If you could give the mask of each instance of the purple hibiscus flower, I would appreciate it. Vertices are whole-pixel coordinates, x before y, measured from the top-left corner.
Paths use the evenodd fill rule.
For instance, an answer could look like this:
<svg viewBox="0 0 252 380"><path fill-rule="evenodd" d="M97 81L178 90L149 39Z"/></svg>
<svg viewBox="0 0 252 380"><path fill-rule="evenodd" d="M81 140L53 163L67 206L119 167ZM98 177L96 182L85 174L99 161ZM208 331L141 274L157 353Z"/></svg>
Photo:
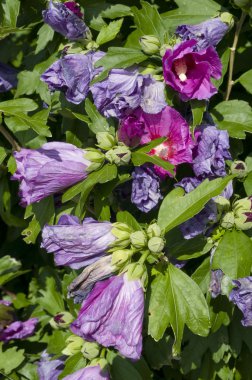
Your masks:
<svg viewBox="0 0 252 380"><path fill-rule="evenodd" d="M5 92L10 90L11 88L16 87L17 83L17 71L11 67L5 64L0 62L0 93Z"/></svg>
<svg viewBox="0 0 252 380"><path fill-rule="evenodd" d="M47 250L48 253L54 253L55 265L67 265L74 269L79 269L94 262L106 254L106 251L116 239L112 232L113 225L109 222L98 222L91 218L85 218L81 224L77 217L66 215L61 216L57 225L46 225L42 231L42 242L41 247Z"/></svg>
<svg viewBox="0 0 252 380"><path fill-rule="evenodd" d="M193 169L196 176L202 179L212 177L221 177L226 175L225 164L225 160L230 160L231 156L229 152L229 136L227 131L223 130L219 130L214 126L203 126L198 129L196 133L197 138L197 143L193 151Z"/></svg>
<svg viewBox="0 0 252 380"><path fill-rule="evenodd" d="M110 380L110 378L109 374L106 370L102 370L100 366L96 365L97 366L89 366L79 370L63 378L62 380Z"/></svg>
<svg viewBox="0 0 252 380"><path fill-rule="evenodd" d="M89 341L96 341L106 347L114 346L121 354L129 358L136 359L140 359L142 348L142 329L144 306L144 295L142 286L140 280L129 281L126 274L118 276L113 276L106 280L97 283L86 299L83 303L77 319L72 323L71 328L73 333L80 336Z"/></svg>
<svg viewBox="0 0 252 380"><path fill-rule="evenodd" d="M34 202L36 202L50 195L58 192L86 178L88 174L86 170L90 164L88 160L84 158L85 151L76 147L74 145L62 142L50 142L45 144L40 148L36 150L28 149L22 149L18 152L14 152L14 156L17 164L17 169L11 179L21 181L19 194L21 198L20 204L24 207Z"/></svg>
<svg viewBox="0 0 252 380"><path fill-rule="evenodd" d="M252 326L252 276L247 276L249 277L240 278L236 280L232 281L235 286L235 287L231 292L229 296L229 299L241 310L243 314L243 318L241 322L243 326L248 327L248 326Z"/></svg>
<svg viewBox="0 0 252 380"><path fill-rule="evenodd" d="M38 320L37 318L31 318L26 321L22 322L23 321L17 321L13 322L5 328L4 329L0 331L0 341L8 342L9 341L13 339L22 339L26 338L30 336L34 333Z"/></svg>
<svg viewBox="0 0 252 380"><path fill-rule="evenodd" d="M151 167L144 166L142 167L136 167L132 175L133 180L132 183L131 202L136 205L138 209L146 213L155 207L158 203L162 196L160 192L160 178L156 175L154 171Z"/></svg>
<svg viewBox="0 0 252 380"><path fill-rule="evenodd" d="M208 99L218 91L211 82L211 78L219 79L221 76L222 65L218 55L214 47L210 46L205 49L197 51L196 49L197 41L195 39L183 42L175 46L174 49L168 49L163 58L163 67L165 82L179 93L182 101L187 101L192 99L196 99L200 100L204 99Z"/></svg>
<svg viewBox="0 0 252 380"><path fill-rule="evenodd" d="M222 39L227 32L229 28L228 24L222 22L219 17L208 20L196 25L182 25L178 26L176 30L176 34L184 41L195 39L197 40L197 49L200 50L205 49L210 46L216 46Z"/></svg>
<svg viewBox="0 0 252 380"><path fill-rule="evenodd" d="M74 1L70 1L63 3L50 1L48 9L42 12L44 22L51 26L54 30L67 38L72 41L79 40L86 38L90 33L89 29L86 25L82 19L83 15L80 11L79 7Z"/></svg>
<svg viewBox="0 0 252 380"><path fill-rule="evenodd" d="M155 139L162 137L166 137L167 139L148 153L151 155L156 155L176 166L181 163L192 162L192 148L194 144L190 135L190 131L187 123L179 113L173 107L166 106L160 113L154 114L144 113L140 107L122 121L119 132L119 138L126 144L134 140L132 136L134 129L137 128L138 134L142 133L140 140L140 144L146 144ZM170 174L165 170L155 165L154 167L158 174L163 175ZM127 139L128 132L129 134Z"/></svg>
<svg viewBox="0 0 252 380"><path fill-rule="evenodd" d="M39 362L37 362L37 370L39 378L39 380L58 380L59 375L60 375L64 368L64 362L61 358L59 359L50 360L50 355L45 351L41 354L41 358Z"/></svg>

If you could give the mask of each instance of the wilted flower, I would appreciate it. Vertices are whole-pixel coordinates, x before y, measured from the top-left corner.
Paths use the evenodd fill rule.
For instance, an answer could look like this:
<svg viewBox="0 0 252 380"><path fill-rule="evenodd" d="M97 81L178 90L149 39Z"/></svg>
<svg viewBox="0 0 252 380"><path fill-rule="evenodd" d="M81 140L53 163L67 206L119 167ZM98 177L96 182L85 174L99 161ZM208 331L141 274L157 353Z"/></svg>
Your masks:
<svg viewBox="0 0 252 380"><path fill-rule="evenodd" d="M41 354L41 358L37 363L37 370L39 378L39 380L58 380L59 375L60 375L64 368L64 362L61 358L59 359L50 360L50 355L45 351Z"/></svg>
<svg viewBox="0 0 252 380"><path fill-rule="evenodd" d="M17 71L11 67L5 64L0 62L0 93L8 91L17 85Z"/></svg>
<svg viewBox="0 0 252 380"><path fill-rule="evenodd" d="M48 9L42 12L43 18L45 23L49 24L53 29L64 36L70 40L78 40L86 38L90 33L89 28L87 27L82 19L83 15L80 11L79 7L74 1L70 1L63 3L59 2L55 2L50 0Z"/></svg>
<svg viewBox="0 0 252 380"><path fill-rule="evenodd" d="M247 176L249 171L245 162L239 160L235 160L231 165L230 169L232 174L236 174L237 178L241 179L246 177Z"/></svg>
<svg viewBox="0 0 252 380"><path fill-rule="evenodd" d="M56 265L67 265L74 269L78 269L95 262L96 260L105 255L110 246L116 239L112 232L113 226L110 222L98 222L91 218L85 218L81 224L77 218L69 215L64 215L60 217L57 225L47 225L43 228L42 235L42 242L41 247L47 250L48 253L54 253L54 258Z"/></svg>
<svg viewBox="0 0 252 380"><path fill-rule="evenodd" d="M89 90L89 86L94 74L93 61L93 53L89 53L85 55L83 54L72 54L66 55L52 64L41 76L41 80L45 82L51 91L57 90L61 91L65 94L67 101L77 104L81 103L86 97Z"/></svg>
<svg viewBox="0 0 252 380"><path fill-rule="evenodd" d="M12 177L13 180L17 180L21 182L19 194L21 198L20 205L26 206L34 202L37 202L50 195L58 192L86 178L88 174L86 170L90 164L88 160L84 158L85 151L76 147L74 145L62 142L50 142L45 144L40 148L35 150L29 149L22 149L18 152L14 152L14 156L17 164L17 169L15 173Z"/></svg>
<svg viewBox="0 0 252 380"><path fill-rule="evenodd" d="M221 72L222 66L218 54L212 46L202 50L196 51L197 40L193 39L188 41L183 42L175 46L174 49L168 49L163 58L163 67L165 82L179 93L182 101L187 101L192 99L196 99L200 100L204 99L208 99L218 91L211 82L211 78L218 79L221 77Z"/></svg>
<svg viewBox="0 0 252 380"><path fill-rule="evenodd" d="M208 126L199 129L196 133L197 135L197 144L193 151L193 169L196 176L201 178L205 178L222 176L226 176L225 164L225 160L231 159L231 156L229 152L229 136L227 131L223 130L219 130L214 126Z"/></svg>
<svg viewBox="0 0 252 380"><path fill-rule="evenodd" d="M160 192L160 180L151 167L144 166L142 167L136 167L132 175L133 180L132 183L132 187L131 200L133 204L135 204L138 209L144 212L148 212L155 207L158 203L162 196Z"/></svg>
<svg viewBox="0 0 252 380"><path fill-rule="evenodd" d="M183 41L194 39L198 40L197 41L197 49L199 50L204 49L210 46L216 46L222 39L227 32L229 28L228 24L221 21L220 17L208 20L196 25L181 25L177 27L176 32Z"/></svg>
<svg viewBox="0 0 252 380"><path fill-rule="evenodd" d="M110 378L108 373L106 370L102 370L100 366L98 365L94 366L89 366L81 369L63 378L62 380L110 380Z"/></svg>
<svg viewBox="0 0 252 380"><path fill-rule="evenodd" d="M216 269L218 270L211 270L211 276L209 290L211 294L212 298L216 298L217 296L221 294L221 285L224 274L221 269Z"/></svg>
<svg viewBox="0 0 252 380"><path fill-rule="evenodd" d="M9 341L13 339L21 339L29 337L34 333L38 320L37 318L31 318L26 321L22 322L23 321L17 321L13 322L5 328L4 329L0 331L0 341L8 342Z"/></svg>
<svg viewBox="0 0 252 380"><path fill-rule="evenodd" d="M119 130L118 131L118 136L119 140L124 142L127 146L133 147L138 146L140 142L143 135L144 134L145 124L144 122L139 120L138 114L139 113L135 111L134 113L126 117L123 121Z"/></svg>
<svg viewBox="0 0 252 380"><path fill-rule="evenodd" d="M150 114L156 114L162 111L167 105L165 98L164 90L165 88L164 83L162 82L157 81L150 76L144 78L142 89L141 100L140 105L143 111Z"/></svg>
<svg viewBox="0 0 252 380"><path fill-rule="evenodd" d="M77 319L72 324L71 331L89 341L96 341L106 347L114 346L121 354L129 358L136 359L140 359L142 348L142 329L144 305L144 296L142 286L140 280L129 281L126 274L118 276L113 276L106 280L97 283L86 299L83 303Z"/></svg>
<svg viewBox="0 0 252 380"><path fill-rule="evenodd" d="M243 314L242 325L248 327L248 326L252 326L252 276L247 276L249 277L240 278L236 280L232 281L235 286L235 287L231 292L229 296L229 299L241 310Z"/></svg>

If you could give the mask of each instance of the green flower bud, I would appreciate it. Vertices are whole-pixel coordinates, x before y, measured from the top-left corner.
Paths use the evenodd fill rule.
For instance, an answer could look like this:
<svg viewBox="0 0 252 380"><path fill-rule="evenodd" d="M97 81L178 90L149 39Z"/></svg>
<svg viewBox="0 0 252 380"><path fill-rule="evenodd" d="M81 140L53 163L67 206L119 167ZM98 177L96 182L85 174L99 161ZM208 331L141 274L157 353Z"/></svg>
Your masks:
<svg viewBox="0 0 252 380"><path fill-rule="evenodd" d="M236 160L232 163L231 168L231 172L232 174L236 174L239 179L243 178L247 176L248 172L247 166L245 162L237 160Z"/></svg>
<svg viewBox="0 0 252 380"><path fill-rule="evenodd" d="M82 347L81 351L84 357L88 359L89 360L91 360L95 358L99 355L100 349L100 347L98 343L92 342L87 342L85 341Z"/></svg>
<svg viewBox="0 0 252 380"><path fill-rule="evenodd" d="M86 46L87 50L97 50L99 47L99 45L94 41L90 41Z"/></svg>
<svg viewBox="0 0 252 380"><path fill-rule="evenodd" d="M107 368L108 364L107 360L103 358L94 358L89 364L88 366L94 366L99 365L101 368L103 370Z"/></svg>
<svg viewBox="0 0 252 380"><path fill-rule="evenodd" d="M154 223L150 225L149 226L147 229L147 234L149 238L156 237L160 237L162 232L161 229L157 223Z"/></svg>
<svg viewBox="0 0 252 380"><path fill-rule="evenodd" d="M144 75L150 74L154 75L156 73L156 69L157 69L154 65L150 64L145 67L141 69L140 67L140 71L143 76Z"/></svg>
<svg viewBox="0 0 252 380"><path fill-rule="evenodd" d="M129 148L125 145L119 145L121 146L116 146L116 147L106 152L105 155L106 159L111 163L115 163L117 166L121 166L126 165L128 164L131 158L131 152Z"/></svg>
<svg viewBox="0 0 252 380"><path fill-rule="evenodd" d="M55 329L64 328L66 328L73 322L74 318L71 313L65 311L60 313L59 313L55 316L49 321L50 325Z"/></svg>
<svg viewBox="0 0 252 380"><path fill-rule="evenodd" d="M235 219L235 225L237 229L242 230L247 230L251 228L252 228L252 197L248 197L239 200L234 203L234 210L233 208Z"/></svg>
<svg viewBox="0 0 252 380"><path fill-rule="evenodd" d="M231 212L227 212L222 219L221 223L221 227L223 227L225 229L232 229L234 225L234 214L231 210Z"/></svg>
<svg viewBox="0 0 252 380"><path fill-rule="evenodd" d="M64 355L71 356L75 354L80 352L84 343L84 341L81 337L74 335L70 335L66 340L67 345L63 351L62 352Z"/></svg>
<svg viewBox="0 0 252 380"><path fill-rule="evenodd" d="M105 158L104 154L98 150L94 149L90 149L85 153L84 158L88 160L95 163L103 163Z"/></svg>
<svg viewBox="0 0 252 380"><path fill-rule="evenodd" d="M226 23L227 25L228 23L230 30L234 25L234 18L232 14L228 12L225 12L221 13L220 17L222 22Z"/></svg>
<svg viewBox="0 0 252 380"><path fill-rule="evenodd" d="M146 247L147 243L147 237L145 233L146 232L141 231L138 231L131 233L130 237L130 241L133 246L138 249L142 249L142 248Z"/></svg>
<svg viewBox="0 0 252 380"><path fill-rule="evenodd" d="M136 262L137 263L132 263L128 265L125 269L125 273L127 270L127 275L129 280L133 280L140 279L144 282L147 275L146 268L143 264Z"/></svg>
<svg viewBox="0 0 252 380"><path fill-rule="evenodd" d="M116 141L115 139L110 133L106 132L98 132L96 135L97 140L98 144L99 147L104 150L109 150L113 148L116 143Z"/></svg>
<svg viewBox="0 0 252 380"><path fill-rule="evenodd" d="M135 252L129 249L121 249L123 250L118 250L114 251L112 255L112 259L111 264L116 266L120 268L126 264L127 263L128 263L134 253Z"/></svg>
<svg viewBox="0 0 252 380"><path fill-rule="evenodd" d="M151 252L156 253L161 253L164 248L164 240L162 238L158 237L152 237L148 242L148 247Z"/></svg>
<svg viewBox="0 0 252 380"><path fill-rule="evenodd" d="M159 39L156 37L152 35L143 35L139 40L139 42L144 53L150 55L158 53L161 45Z"/></svg>
<svg viewBox="0 0 252 380"><path fill-rule="evenodd" d="M117 238L110 246L110 252L111 250L113 251L118 248L126 248L130 243L130 235L132 231L130 227L127 225L126 224L117 222L113 224L113 227L111 231L113 235Z"/></svg>
<svg viewBox="0 0 252 380"><path fill-rule="evenodd" d="M214 201L216 204L217 205L218 219L220 219L224 213L227 213L230 209L230 202L225 197L221 196L216 196L218 197L215 197Z"/></svg>

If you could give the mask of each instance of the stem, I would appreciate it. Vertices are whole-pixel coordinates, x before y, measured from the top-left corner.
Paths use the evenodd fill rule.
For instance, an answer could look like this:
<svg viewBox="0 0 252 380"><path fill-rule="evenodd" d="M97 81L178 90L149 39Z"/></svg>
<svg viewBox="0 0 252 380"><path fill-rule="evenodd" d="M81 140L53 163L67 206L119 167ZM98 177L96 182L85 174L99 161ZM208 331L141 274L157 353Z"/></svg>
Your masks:
<svg viewBox="0 0 252 380"><path fill-rule="evenodd" d="M240 33L242 28L242 26L246 17L246 13L243 11L241 15L241 17L236 26L236 30L235 32L233 44L231 48L229 49L231 50L230 57L229 66L228 83L225 97L225 101L229 100L230 95L231 93L232 87L234 83L232 77L233 79L233 73L235 57L236 49L239 38Z"/></svg>
<svg viewBox="0 0 252 380"><path fill-rule="evenodd" d="M3 125L4 124L0 124L0 132L11 145L13 149L13 150L18 151L22 150L21 149L20 145L17 142L12 136L9 132Z"/></svg>

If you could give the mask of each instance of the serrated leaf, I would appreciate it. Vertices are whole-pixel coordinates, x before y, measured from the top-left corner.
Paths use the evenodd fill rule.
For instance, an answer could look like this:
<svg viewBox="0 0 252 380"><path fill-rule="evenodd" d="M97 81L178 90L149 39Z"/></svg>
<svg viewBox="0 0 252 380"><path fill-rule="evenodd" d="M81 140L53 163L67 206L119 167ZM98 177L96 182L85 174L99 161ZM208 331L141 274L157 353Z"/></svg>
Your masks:
<svg viewBox="0 0 252 380"><path fill-rule="evenodd" d="M123 18L119 20L113 21L111 22L107 25L102 27L97 37L96 42L98 45L102 45L114 39L120 31L123 22Z"/></svg>
<svg viewBox="0 0 252 380"><path fill-rule="evenodd" d="M37 34L38 36L36 44L36 47L35 54L37 54L45 48L48 43L48 42L52 40L54 35L54 30L48 24L44 23L40 29L39 29Z"/></svg>
<svg viewBox="0 0 252 380"><path fill-rule="evenodd" d="M203 208L206 203L213 197L220 194L234 176L228 176L223 178L218 178L211 181L207 180L203 181L197 188L188 194L184 195L184 190L180 188L175 189L168 194L164 199L160 207L158 217L158 223L163 230L168 231L184 222L200 212Z"/></svg>
<svg viewBox="0 0 252 380"><path fill-rule="evenodd" d="M127 211L119 211L116 216L118 222L124 223L131 227L134 231L137 231L142 229L141 227L135 218Z"/></svg>
<svg viewBox="0 0 252 380"><path fill-rule="evenodd" d="M95 134L99 132L105 132L109 131L109 126L107 121L98 111L93 103L87 98L85 101L85 109L88 115L91 122L87 122L90 129Z"/></svg>
<svg viewBox="0 0 252 380"><path fill-rule="evenodd" d="M246 132L252 133L252 110L249 104L242 100L232 100L219 103L216 107L212 109L211 113L214 121L219 129L227 130L230 136L236 138L244 139L246 136Z"/></svg>
<svg viewBox="0 0 252 380"><path fill-rule="evenodd" d="M212 265L212 269L220 269L228 276L233 279L249 276L251 271L252 263L252 240L246 235L241 231L231 230L233 231L226 231L222 239L218 245L213 257Z"/></svg>
<svg viewBox="0 0 252 380"><path fill-rule="evenodd" d="M131 8L125 5L121 4L115 4L117 5L112 5L108 8L105 10L101 12L101 17L111 19L113 19L126 16L130 16L132 15Z"/></svg>
<svg viewBox="0 0 252 380"><path fill-rule="evenodd" d="M5 373L3 374L8 375L23 362L25 358L24 354L25 350L24 349L18 350L18 348L17 347L13 347L3 351L3 347L1 343L0 344L0 369Z"/></svg>
<svg viewBox="0 0 252 380"><path fill-rule="evenodd" d="M161 339L167 327L171 326L174 332L175 340L173 347L173 355L178 356L180 352L181 341L185 324L195 335L205 336L209 333L210 322L208 306L202 292L196 283L182 271L171 264L169 264L165 272L157 275L151 285L151 291L149 311L149 318L148 333L156 340Z"/></svg>

